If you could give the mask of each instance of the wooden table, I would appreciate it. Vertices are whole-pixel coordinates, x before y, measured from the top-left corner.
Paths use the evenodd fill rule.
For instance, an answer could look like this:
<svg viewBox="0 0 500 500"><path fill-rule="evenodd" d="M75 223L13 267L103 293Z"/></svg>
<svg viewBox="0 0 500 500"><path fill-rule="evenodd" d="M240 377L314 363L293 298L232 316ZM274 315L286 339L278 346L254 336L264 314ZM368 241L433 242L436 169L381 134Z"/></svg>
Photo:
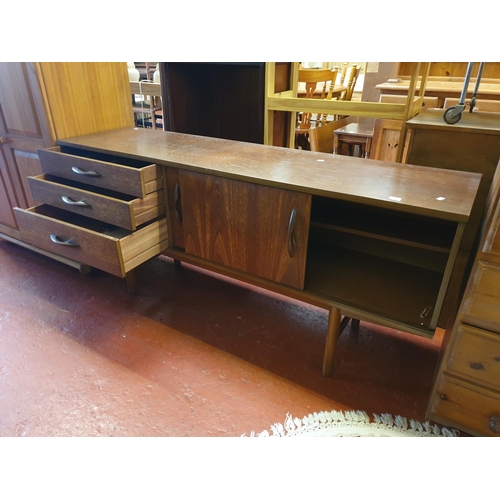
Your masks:
<svg viewBox="0 0 500 500"><path fill-rule="evenodd" d="M438 97L438 107L443 107L446 97L460 97L463 87L464 81L428 80L425 89L425 96ZM395 82L387 82L377 85L376 88L383 94L407 95L410 83L409 79ZM479 86L478 99L500 100L500 81L497 83L482 81ZM471 82L468 87L467 97L471 97L475 86L475 82ZM420 87L420 83L417 83L417 93Z"/></svg>
<svg viewBox="0 0 500 500"><path fill-rule="evenodd" d="M342 154L342 146L347 144L350 150L352 146L358 145L361 151L361 155L365 158L369 158L370 154L372 140L374 131L373 127L357 123L351 123L344 127L338 129L334 131L333 150L333 154ZM351 153L350 156L354 156Z"/></svg>

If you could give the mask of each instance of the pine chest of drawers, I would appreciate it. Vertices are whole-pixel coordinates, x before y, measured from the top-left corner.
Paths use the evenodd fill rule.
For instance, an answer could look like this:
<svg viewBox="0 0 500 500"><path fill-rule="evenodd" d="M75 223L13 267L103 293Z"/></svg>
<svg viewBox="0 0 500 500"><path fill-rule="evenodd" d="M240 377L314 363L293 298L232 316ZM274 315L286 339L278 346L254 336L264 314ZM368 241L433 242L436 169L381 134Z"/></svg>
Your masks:
<svg viewBox="0 0 500 500"><path fill-rule="evenodd" d="M500 173L498 167L490 191L483 227L481 241L463 299L455 322L449 335L449 339L438 371L427 414L427 418L446 425L456 427L474 435L483 436L500 436L500 230Z"/></svg>

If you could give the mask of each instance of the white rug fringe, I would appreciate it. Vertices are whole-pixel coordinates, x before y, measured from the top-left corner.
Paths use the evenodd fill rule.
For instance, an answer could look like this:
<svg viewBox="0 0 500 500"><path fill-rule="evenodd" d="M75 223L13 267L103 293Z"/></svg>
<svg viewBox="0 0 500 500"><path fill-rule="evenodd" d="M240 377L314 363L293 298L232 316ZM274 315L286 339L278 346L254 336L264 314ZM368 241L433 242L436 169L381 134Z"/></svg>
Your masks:
<svg viewBox="0 0 500 500"><path fill-rule="evenodd" d="M265 430L257 434L252 431L248 437L334 437L455 437L459 435L458 430L441 427L426 422L422 423L399 416L394 417L389 414L373 415L372 421L365 411L337 411L333 410L310 414L301 419L293 417L287 414L284 424L276 423L271 426L271 432ZM247 437L244 433L241 437Z"/></svg>

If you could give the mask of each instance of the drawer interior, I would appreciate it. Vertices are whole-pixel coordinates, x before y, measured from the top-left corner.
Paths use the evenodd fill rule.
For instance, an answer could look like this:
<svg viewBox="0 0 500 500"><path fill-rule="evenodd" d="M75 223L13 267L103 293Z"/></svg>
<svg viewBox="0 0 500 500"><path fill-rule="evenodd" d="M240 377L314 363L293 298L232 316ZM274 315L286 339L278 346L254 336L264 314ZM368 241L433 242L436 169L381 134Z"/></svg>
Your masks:
<svg viewBox="0 0 500 500"><path fill-rule="evenodd" d="M116 155L104 153L65 146L60 146L60 152L63 153L81 157L110 163L114 163L135 168L144 168L152 163L127 157L123 157Z"/></svg>
<svg viewBox="0 0 500 500"><path fill-rule="evenodd" d="M30 212L51 218L65 223L70 224L98 233L110 236L117 238L121 238L126 236L132 234L132 231L117 227L117 226L109 224L83 216L79 214L60 209L49 205L41 204L29 209Z"/></svg>
<svg viewBox="0 0 500 500"><path fill-rule="evenodd" d="M60 185L83 190L127 202L133 201L137 197L123 193L111 190L105 189L99 186L95 186L56 176L49 174L43 174L35 178L38 179L56 183Z"/></svg>

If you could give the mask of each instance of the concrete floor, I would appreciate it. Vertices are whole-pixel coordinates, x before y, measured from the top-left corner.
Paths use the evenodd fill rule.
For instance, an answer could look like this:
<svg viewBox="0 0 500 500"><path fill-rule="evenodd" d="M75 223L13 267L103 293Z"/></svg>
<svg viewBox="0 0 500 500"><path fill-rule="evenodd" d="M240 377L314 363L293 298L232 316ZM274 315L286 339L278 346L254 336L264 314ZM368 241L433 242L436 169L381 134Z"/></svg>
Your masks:
<svg viewBox="0 0 500 500"><path fill-rule="evenodd" d="M274 422L283 422L288 412L299 418L315 411L355 409L373 413L388 413L424 421L443 332L439 330L431 340L361 322L358 335L347 328L339 339L334 375L328 379L320 375L327 322L327 312L187 265L176 268L171 260L161 256L137 268L137 295L128 295L125 281L96 270L86 277L69 267L0 239L0 436L238 436L268 429Z"/></svg>

